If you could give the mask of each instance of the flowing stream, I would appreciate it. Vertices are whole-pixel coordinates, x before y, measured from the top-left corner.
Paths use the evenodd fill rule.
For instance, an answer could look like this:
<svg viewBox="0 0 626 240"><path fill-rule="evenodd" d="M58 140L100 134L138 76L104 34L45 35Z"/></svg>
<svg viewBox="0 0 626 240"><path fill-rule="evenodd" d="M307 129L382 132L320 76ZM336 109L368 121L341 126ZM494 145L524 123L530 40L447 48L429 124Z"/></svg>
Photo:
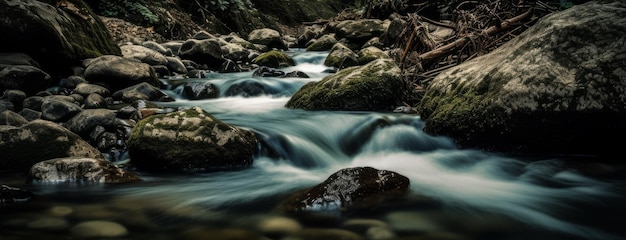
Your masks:
<svg viewBox="0 0 626 240"><path fill-rule="evenodd" d="M432 239L625 239L626 231L620 222L626 211L623 177L607 177L590 174L591 168L609 171L616 167L590 161L609 160L551 156L524 158L480 151L457 149L449 138L429 135L422 131L424 124L419 116L393 113L306 111L284 107L290 96L307 82L318 81L325 76L323 62L327 53L292 50L297 66L280 70L287 72L297 70L305 72L312 78L267 78L251 77L251 72L222 74L212 73L201 79L187 79L183 81L210 81L220 87L223 96L229 86L245 81L255 81L265 86L268 94L251 97L235 96L193 101L181 98L181 88L174 87L166 91L177 98L177 102L163 103L169 107L184 107L199 106L227 123L254 131L261 140L252 167L244 170L180 175L162 175L139 173L144 182L116 185L97 185L84 183L23 185L40 196L33 204L20 207L14 211L0 210L0 233L9 239L24 237L43 236L63 238L72 225L87 220L110 220L124 225L129 232L125 239L176 236L195 228L235 228L256 231L255 223L274 216L273 211L280 201L298 191L322 182L333 173L343 168L370 166L378 169L395 171L409 178L411 191L405 202L366 215L344 216L344 222L352 218L368 218L385 222L396 236L456 236L461 238L427 238ZM439 202L437 207L420 207L416 202L425 197ZM340 228L341 223L321 227ZM48 224L39 223L48 218Z"/></svg>

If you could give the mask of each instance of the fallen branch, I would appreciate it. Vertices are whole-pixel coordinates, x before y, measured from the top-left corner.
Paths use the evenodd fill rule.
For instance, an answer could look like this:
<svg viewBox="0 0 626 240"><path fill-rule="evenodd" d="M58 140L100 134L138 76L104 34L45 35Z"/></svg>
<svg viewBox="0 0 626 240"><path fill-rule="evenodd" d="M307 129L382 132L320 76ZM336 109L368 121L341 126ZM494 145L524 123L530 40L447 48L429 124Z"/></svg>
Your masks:
<svg viewBox="0 0 626 240"><path fill-rule="evenodd" d="M498 33L503 30L510 28L514 24L527 18L531 16L534 8L530 8L525 12L517 16L503 21L498 25L490 27L482 31L478 34L471 34L467 36L460 38L453 42L432 50L419 55L419 59L423 62L427 62L440 57L449 55L452 52L466 45L472 40L477 38L481 36L492 36Z"/></svg>

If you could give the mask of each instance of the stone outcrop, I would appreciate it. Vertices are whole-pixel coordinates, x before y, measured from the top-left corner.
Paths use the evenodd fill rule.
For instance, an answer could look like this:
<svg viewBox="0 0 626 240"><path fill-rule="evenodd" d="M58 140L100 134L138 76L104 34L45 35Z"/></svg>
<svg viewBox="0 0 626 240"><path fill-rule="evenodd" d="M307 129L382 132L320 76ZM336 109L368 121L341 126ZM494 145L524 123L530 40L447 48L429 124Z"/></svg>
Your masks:
<svg viewBox="0 0 626 240"><path fill-rule="evenodd" d="M403 94L406 88L401 76L400 69L393 60L386 59L380 59L371 62L363 66L350 67L342 70L333 75L324 78L318 82L313 82L305 84L298 92L297 91L285 105L289 108L298 108L308 110L336 110L359 111L390 111Z"/></svg>
<svg viewBox="0 0 626 240"><path fill-rule="evenodd" d="M447 71L436 77L428 87L419 107L420 114L426 123L425 131L431 134L450 136L463 147L477 147L490 150L521 153L598 154L611 154L621 150L619 139L626 133L626 69L624 41L626 4L618 1L610 3L591 2L546 16L522 34L489 54L479 57Z"/></svg>
<svg viewBox="0 0 626 240"><path fill-rule="evenodd" d="M161 115L154 115L140 121L133 129L128 140L129 153L132 165L143 171L164 172L205 171L241 168L251 166L253 154L256 144L256 138L252 132L229 125L217 119L198 107L190 109Z"/></svg>

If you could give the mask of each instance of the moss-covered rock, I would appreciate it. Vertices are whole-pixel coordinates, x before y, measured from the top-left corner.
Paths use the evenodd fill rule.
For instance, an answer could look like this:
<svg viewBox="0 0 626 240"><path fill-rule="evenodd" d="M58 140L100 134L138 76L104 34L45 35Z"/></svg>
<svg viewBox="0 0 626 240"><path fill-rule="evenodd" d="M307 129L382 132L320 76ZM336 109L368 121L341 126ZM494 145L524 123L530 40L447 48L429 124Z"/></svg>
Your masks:
<svg viewBox="0 0 626 240"><path fill-rule="evenodd" d="M324 65L337 68L338 69L342 69L344 68L358 65L358 55L348 47L341 43L336 43L330 50L330 51L324 62Z"/></svg>
<svg viewBox="0 0 626 240"><path fill-rule="evenodd" d="M626 50L623 46L625 26L626 4L621 2L599 4L593 2L574 7L545 17L518 37L490 53L444 72L434 79L428 87L419 107L421 117L426 121L425 131L432 134L451 136L462 146L483 148L489 150L519 153L598 154L613 154L622 148L614 139L622 137L626 132L626 76L626 65L623 60Z"/></svg>
<svg viewBox="0 0 626 240"><path fill-rule="evenodd" d="M0 52L24 52L40 63L41 68L52 75L64 74L69 75L72 66L79 66L81 60L106 54L121 55L119 47L113 42L109 33L102 22L81 0L71 1L75 8L65 7L59 8L40 1L27 0L25 1L0 1L0 31L4 35L0 40ZM82 12L76 9L85 9Z"/></svg>
<svg viewBox="0 0 626 240"><path fill-rule="evenodd" d="M299 108L309 110L337 110L360 111L390 111L396 105L406 89L406 87L401 77L400 69L394 61L387 59L379 59L366 65L348 68L340 71L333 75L326 77L318 82L307 83L297 92L292 97L287 103L285 107L292 108Z"/></svg>
<svg viewBox="0 0 626 240"><path fill-rule="evenodd" d="M253 133L247 130L229 125L217 119L198 107L186 110L162 115L154 115L140 121L133 129L128 140L129 153L132 165L143 171L163 172L209 171L214 170L233 169L247 167L252 164L252 157L256 144L256 138Z"/></svg>
<svg viewBox="0 0 626 240"><path fill-rule="evenodd" d="M294 60L288 55L280 51L274 50L267 52L260 55L256 57L252 62L260 66L265 66L273 68L279 68L291 66L294 66L295 64Z"/></svg>
<svg viewBox="0 0 626 240"><path fill-rule="evenodd" d="M79 136L67 129L62 127L56 123L44 120L35 120L19 128L4 126L0 127L0 168L4 171L17 171L27 173L33 164L43 161L56 158L75 157L83 157L104 160L103 155L96 149L83 140Z"/></svg>

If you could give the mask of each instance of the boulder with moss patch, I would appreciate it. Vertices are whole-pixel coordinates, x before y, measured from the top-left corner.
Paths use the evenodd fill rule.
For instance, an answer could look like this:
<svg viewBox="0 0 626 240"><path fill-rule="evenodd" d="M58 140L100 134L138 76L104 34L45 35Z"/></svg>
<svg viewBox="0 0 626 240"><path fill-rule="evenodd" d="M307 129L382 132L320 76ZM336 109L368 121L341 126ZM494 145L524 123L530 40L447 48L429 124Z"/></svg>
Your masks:
<svg viewBox="0 0 626 240"><path fill-rule="evenodd" d="M35 120L21 127L0 126L0 164L0 168L4 171L18 171L26 173L34 163L56 158L73 157L83 157L104 160L103 155L96 149L90 145L79 136L56 123L44 120Z"/></svg>
<svg viewBox="0 0 626 240"><path fill-rule="evenodd" d="M406 90L406 86L402 79L400 69L393 60L385 59L380 59L371 62L363 66L358 66L344 69L333 75L324 78L318 82L307 83L297 92L292 97L287 103L285 107L292 108L299 108L307 110L336 110L359 111L388 111L392 110L394 106L398 104L400 98Z"/></svg>
<svg viewBox="0 0 626 240"><path fill-rule="evenodd" d="M260 55L256 57L253 61L253 63L254 63L261 66L265 66L273 68L279 68L283 67L294 66L295 64L294 60L288 55L280 51L273 50L268 52L267 52Z"/></svg>
<svg viewBox="0 0 626 240"><path fill-rule="evenodd" d="M623 137L626 132L626 67L624 42L626 3L616 1L602 4L592 2L574 7L545 17L522 34L491 53L467 62L437 76L428 87L419 107L420 115L426 121L425 129L428 133L453 137L461 146L516 153L547 154L614 154L622 149L621 142L613 140Z"/></svg>
<svg viewBox="0 0 626 240"><path fill-rule="evenodd" d="M162 115L154 115L140 121L133 129L128 140L129 153L132 165L143 171L160 172L193 172L243 168L251 165L253 154L256 144L256 137L251 131L226 124L198 107Z"/></svg>

